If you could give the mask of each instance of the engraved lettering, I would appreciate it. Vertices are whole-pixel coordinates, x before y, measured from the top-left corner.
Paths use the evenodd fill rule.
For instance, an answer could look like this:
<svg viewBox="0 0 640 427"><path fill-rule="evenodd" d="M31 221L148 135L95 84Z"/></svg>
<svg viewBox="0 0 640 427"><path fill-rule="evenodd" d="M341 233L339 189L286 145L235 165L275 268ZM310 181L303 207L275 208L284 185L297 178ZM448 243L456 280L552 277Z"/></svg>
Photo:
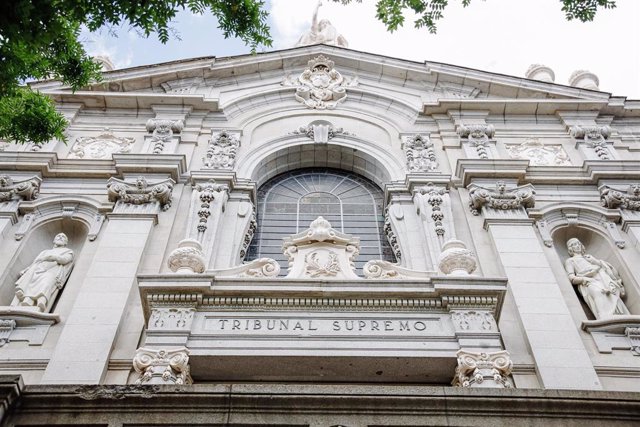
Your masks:
<svg viewBox="0 0 640 427"><path fill-rule="evenodd" d="M285 331L289 329L289 320L280 320L280 325L279 329L280 331L285 330Z"/></svg>
<svg viewBox="0 0 640 427"><path fill-rule="evenodd" d="M273 320L267 320L267 329L270 330L274 330L276 326L276 321L275 319Z"/></svg>
<svg viewBox="0 0 640 427"><path fill-rule="evenodd" d="M405 330L410 331L409 322L407 321L400 321L399 324L399 330L401 331Z"/></svg>
<svg viewBox="0 0 640 427"><path fill-rule="evenodd" d="M241 324L240 320L233 320L233 330L241 329L240 328L240 322Z"/></svg>
<svg viewBox="0 0 640 427"><path fill-rule="evenodd" d="M379 331L379 326L378 321L374 320L372 320L371 323L371 330L374 331Z"/></svg>
<svg viewBox="0 0 640 427"><path fill-rule="evenodd" d="M318 329L316 326L314 329L313 325L313 321L312 320L308 320L308 330L313 331L319 330Z"/></svg>
<svg viewBox="0 0 640 427"><path fill-rule="evenodd" d="M304 330L304 329L299 321L297 322L296 323L294 327L293 330Z"/></svg>
<svg viewBox="0 0 640 427"><path fill-rule="evenodd" d="M339 321L334 321L333 324L333 330L335 331L339 331L341 330L340 326Z"/></svg>
<svg viewBox="0 0 640 427"><path fill-rule="evenodd" d="M358 330L361 331L365 328L366 324L366 322L362 320L358 321Z"/></svg>
<svg viewBox="0 0 640 427"><path fill-rule="evenodd" d="M427 327L427 326L424 322L420 321L416 321L413 326L414 328L415 329L419 331L424 331Z"/></svg>
<svg viewBox="0 0 640 427"><path fill-rule="evenodd" d="M262 328L261 321L256 319L257 320L254 320L253 328L254 330L258 330Z"/></svg>
<svg viewBox="0 0 640 427"><path fill-rule="evenodd" d="M225 323L229 321L228 319L221 319L219 320L220 324L220 329L223 330L225 329Z"/></svg>
<svg viewBox="0 0 640 427"><path fill-rule="evenodd" d="M345 325L346 329L350 331L353 330L354 325L354 321L345 321Z"/></svg>
<svg viewBox="0 0 640 427"><path fill-rule="evenodd" d="M392 322L388 320L386 320L385 322L384 320L385 330L386 331L393 331L394 329L392 325Z"/></svg>

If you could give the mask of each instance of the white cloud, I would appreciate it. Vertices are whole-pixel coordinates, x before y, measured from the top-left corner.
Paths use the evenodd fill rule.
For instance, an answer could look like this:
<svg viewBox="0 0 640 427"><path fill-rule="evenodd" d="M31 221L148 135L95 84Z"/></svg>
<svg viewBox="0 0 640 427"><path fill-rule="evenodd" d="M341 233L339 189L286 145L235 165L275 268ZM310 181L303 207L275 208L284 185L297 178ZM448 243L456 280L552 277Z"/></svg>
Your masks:
<svg viewBox="0 0 640 427"><path fill-rule="evenodd" d="M566 84L569 76L575 69L588 69L600 76L600 89L640 100L640 27L636 22L640 14L640 0L619 0L617 9L600 11L593 23L566 22L558 0L500 0L474 1L469 8L463 8L459 0L452 0L445 11L445 17L438 24L438 35L429 34L426 29L414 29L411 17L407 17L404 28L390 35L380 22L375 19L375 1L365 1L346 6L330 1L325 1L319 12L320 18L328 18L349 43L350 48L358 50L417 61L429 60L522 77L529 64L542 63L549 66L555 71L557 83ZM309 28L316 0L272 0L272 32L275 39L274 47L278 49L292 47L302 33Z"/></svg>

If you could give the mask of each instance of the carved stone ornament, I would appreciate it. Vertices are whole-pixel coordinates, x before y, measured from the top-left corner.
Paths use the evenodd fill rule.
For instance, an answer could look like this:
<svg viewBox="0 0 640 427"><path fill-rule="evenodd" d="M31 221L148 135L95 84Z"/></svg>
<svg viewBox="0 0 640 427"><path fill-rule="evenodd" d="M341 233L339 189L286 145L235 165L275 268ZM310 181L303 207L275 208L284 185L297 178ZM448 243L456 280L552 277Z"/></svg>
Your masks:
<svg viewBox="0 0 640 427"><path fill-rule="evenodd" d="M2 347L9 342L10 337L12 333L16 326L16 321L12 319L0 319L0 347Z"/></svg>
<svg viewBox="0 0 640 427"><path fill-rule="evenodd" d="M438 266L441 271L447 275L458 276L467 276L473 273L477 267L477 262L474 253L467 248L463 241L452 239L443 244L441 253L438 260Z"/></svg>
<svg viewBox="0 0 640 427"><path fill-rule="evenodd" d="M357 85L357 80L345 78L334 68L335 62L322 55L320 55L309 61L306 69L295 80L288 76L282 82L282 86L296 86L295 99L304 104L309 108L321 110L328 109L334 109L340 103L345 101L347 96L346 89Z"/></svg>
<svg viewBox="0 0 640 427"><path fill-rule="evenodd" d="M469 190L471 212L475 215L479 215L481 210L484 206L498 210L511 210L523 208L533 208L535 204L535 192L530 184L507 190L506 185L503 181L497 181L495 190L488 189L472 183L468 188Z"/></svg>
<svg viewBox="0 0 640 427"><path fill-rule="evenodd" d="M290 133L296 135L305 135L316 143L327 143L337 135L353 135L350 133L345 131L340 127L334 127L332 123L322 120L312 121L308 126L302 126Z"/></svg>
<svg viewBox="0 0 640 427"><path fill-rule="evenodd" d="M192 384L192 380L189 372L189 350L185 347L172 350L139 348L133 360L133 366L136 372L141 375L135 384Z"/></svg>
<svg viewBox="0 0 640 427"><path fill-rule="evenodd" d="M280 266L274 259L268 258L259 258L240 265L224 269L212 270L207 270L207 273L215 275L218 278L231 278L235 277L242 278L265 278L276 277L280 272Z"/></svg>
<svg viewBox="0 0 640 427"><path fill-rule="evenodd" d="M310 228L300 233L284 238L283 250L289 261L289 269L288 278L319 278L356 279L354 260L358 254L360 243L358 238L340 232L332 228L329 222L320 216L310 224Z"/></svg>
<svg viewBox="0 0 640 427"><path fill-rule="evenodd" d="M150 185L143 176L139 176L133 184L117 178L110 178L107 184L107 191L109 202L117 202L116 209L125 205L131 205L136 206L150 204L157 204L164 211L168 210L171 205L172 192L174 183L173 179L167 179Z"/></svg>
<svg viewBox="0 0 640 427"><path fill-rule="evenodd" d="M407 167L410 172L427 172L435 170L439 167L435 154L434 145L431 141L428 135L414 135L416 136L406 137L401 145L405 153L407 162Z"/></svg>
<svg viewBox="0 0 640 427"><path fill-rule="evenodd" d="M198 193L198 198L201 204L199 209L197 212L198 217L197 232L200 240L208 228L207 224L209 218L212 214L211 207L211 203L218 198L225 204L229 189L227 185L217 183L212 179L205 183L196 185L195 189Z"/></svg>
<svg viewBox="0 0 640 427"><path fill-rule="evenodd" d="M130 137L118 137L108 128L104 128L103 132L97 136L85 137L81 137L77 138L75 143L69 153L68 158L73 159L109 159L115 153L129 153L133 147L136 138Z"/></svg>
<svg viewBox="0 0 640 427"><path fill-rule="evenodd" d="M173 307L169 308L165 307L155 307L153 309L148 322L148 330L155 330L159 329L166 330L189 330L191 326L196 308L190 307Z"/></svg>
<svg viewBox="0 0 640 427"><path fill-rule="evenodd" d="M611 159L609 151L607 147L607 140L611 134L611 128L608 126L581 126L577 125L570 128L570 135L577 140L582 140L588 147L592 147L599 159L604 160L609 160Z"/></svg>
<svg viewBox="0 0 640 427"><path fill-rule="evenodd" d="M626 190L604 185L599 188L600 192L600 198L602 206L611 209L626 209L636 211L640 211L640 184L633 184L628 186Z"/></svg>
<svg viewBox="0 0 640 427"><path fill-rule="evenodd" d="M492 313L489 311L463 310L451 310L451 318L454 324L454 326L457 332L488 332L492 331L497 332L498 328Z"/></svg>
<svg viewBox="0 0 640 427"><path fill-rule="evenodd" d="M434 272L414 270L399 266L401 265L383 260L369 260L363 267L363 273L366 279L408 279L417 278L422 279L433 276Z"/></svg>
<svg viewBox="0 0 640 427"><path fill-rule="evenodd" d="M19 200L30 201L36 199L39 194L41 179L38 177L34 177L15 182L9 175L0 175L0 202L6 202L14 200Z"/></svg>
<svg viewBox="0 0 640 427"><path fill-rule="evenodd" d="M385 210L385 219L384 226L383 230L390 244L392 250L397 261L401 261L402 255L400 245L392 226L392 221L390 215L390 207L388 206Z"/></svg>
<svg viewBox="0 0 640 427"><path fill-rule="evenodd" d="M251 211L251 215L248 227L243 239L241 246L239 255L241 260L244 260L247 254L249 246L254 236L257 229L257 220L255 206L251 203L246 203L247 209Z"/></svg>
<svg viewBox="0 0 640 427"><path fill-rule="evenodd" d="M348 47L348 42L342 35L338 33L336 29L329 20L325 19L318 21L318 10L322 3L323 2L319 1L314 11L310 29L303 34L295 45L295 47L312 45L317 44L324 44L344 47Z"/></svg>
<svg viewBox="0 0 640 427"><path fill-rule="evenodd" d="M640 356L640 327L627 327L624 332L626 336L630 343L631 349L632 354L636 356Z"/></svg>
<svg viewBox="0 0 640 427"><path fill-rule="evenodd" d="M169 256L167 262L171 271L178 273L203 273L205 269L205 261L201 245L199 241L192 239L185 239L180 241L177 248L172 251Z"/></svg>
<svg viewBox="0 0 640 427"><path fill-rule="evenodd" d="M146 128L148 132L152 133L151 140L152 150L153 154L161 154L164 150L165 144L169 143L173 137L174 133L180 133L184 127L184 122L181 120L149 119L146 124Z"/></svg>
<svg viewBox="0 0 640 427"><path fill-rule="evenodd" d="M531 166L570 166L571 164L568 155L561 145L544 145L536 138L530 138L521 144L507 146L507 150L509 154L510 158L517 159L529 160Z"/></svg>
<svg viewBox="0 0 640 427"><path fill-rule="evenodd" d="M143 385L135 385L85 385L78 388L75 391L81 399L88 400L106 399L113 400L118 400L125 399L128 395L132 395L136 397L147 398L152 398L159 390L159 386Z"/></svg>
<svg viewBox="0 0 640 427"><path fill-rule="evenodd" d="M221 169L230 170L234 168L237 151L240 145L240 141L237 135L227 131L220 131L222 132L215 133L209 141L206 155L203 159L203 168L210 169Z"/></svg>
<svg viewBox="0 0 640 427"><path fill-rule="evenodd" d="M454 379L452 384L458 387L481 388L512 388L512 384L508 378L512 371L513 364L507 351L502 351L491 353L483 353L471 352L464 350L457 351L457 365Z"/></svg>
<svg viewBox="0 0 640 427"><path fill-rule="evenodd" d="M489 143L493 138L495 134L495 129L493 125L489 124L472 124L468 125L461 125L457 128L457 132L461 139L462 140L466 140L471 146L475 148L479 158L484 159L489 158L489 149L488 147Z"/></svg>

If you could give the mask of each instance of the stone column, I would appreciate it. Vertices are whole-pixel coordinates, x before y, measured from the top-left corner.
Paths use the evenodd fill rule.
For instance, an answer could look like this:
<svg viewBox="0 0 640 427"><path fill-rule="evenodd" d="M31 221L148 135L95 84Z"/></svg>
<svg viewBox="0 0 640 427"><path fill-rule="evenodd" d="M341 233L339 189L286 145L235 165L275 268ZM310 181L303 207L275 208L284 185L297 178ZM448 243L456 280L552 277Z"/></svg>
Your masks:
<svg viewBox="0 0 640 427"><path fill-rule="evenodd" d="M167 180L149 184L143 177L139 177L134 184L113 178L109 181L108 188L109 200L117 202L100 239L93 259L86 274L83 285L78 294L42 379L42 384L100 384L106 372L111 351L114 344L122 317L126 314L127 302L136 280L136 274L149 238L159 212L170 205L173 180Z"/></svg>
<svg viewBox="0 0 640 427"><path fill-rule="evenodd" d="M596 390L602 388L598 377L560 290L554 273L548 262L525 208L532 208L535 202L533 186L529 185L508 189L504 183L499 183L496 190L481 187L474 184L469 185L472 210L477 214L482 213L485 219L485 227L489 232L509 282L509 287L534 359L539 378L544 388L557 389L587 389Z"/></svg>

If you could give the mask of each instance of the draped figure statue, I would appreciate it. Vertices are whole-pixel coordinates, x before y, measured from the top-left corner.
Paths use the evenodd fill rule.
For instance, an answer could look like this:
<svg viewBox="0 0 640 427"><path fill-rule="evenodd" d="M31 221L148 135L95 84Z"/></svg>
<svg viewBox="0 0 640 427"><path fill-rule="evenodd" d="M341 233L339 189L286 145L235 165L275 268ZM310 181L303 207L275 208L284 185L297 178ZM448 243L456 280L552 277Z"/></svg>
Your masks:
<svg viewBox="0 0 640 427"><path fill-rule="evenodd" d="M301 36L295 46L295 47L312 45L317 44L325 44L343 47L348 47L348 43L342 35L338 33L336 29L329 20L323 19L318 22L318 10L322 3L320 0L315 9L313 14L311 28Z"/></svg>
<svg viewBox="0 0 640 427"><path fill-rule="evenodd" d="M617 270L609 263L585 253L585 246L576 238L572 238L566 243L570 257L565 262L565 268L572 284L578 286L579 291L597 320L609 318L615 315L630 314L621 298L625 295L625 290Z"/></svg>
<svg viewBox="0 0 640 427"><path fill-rule="evenodd" d="M19 277L15 284L16 288L12 306L35 307L41 312L48 312L51 308L57 294L64 286L73 266L74 254L72 250L66 247L68 243L68 237L63 233L58 233L53 240L53 248L42 251L29 266L19 273Z"/></svg>

